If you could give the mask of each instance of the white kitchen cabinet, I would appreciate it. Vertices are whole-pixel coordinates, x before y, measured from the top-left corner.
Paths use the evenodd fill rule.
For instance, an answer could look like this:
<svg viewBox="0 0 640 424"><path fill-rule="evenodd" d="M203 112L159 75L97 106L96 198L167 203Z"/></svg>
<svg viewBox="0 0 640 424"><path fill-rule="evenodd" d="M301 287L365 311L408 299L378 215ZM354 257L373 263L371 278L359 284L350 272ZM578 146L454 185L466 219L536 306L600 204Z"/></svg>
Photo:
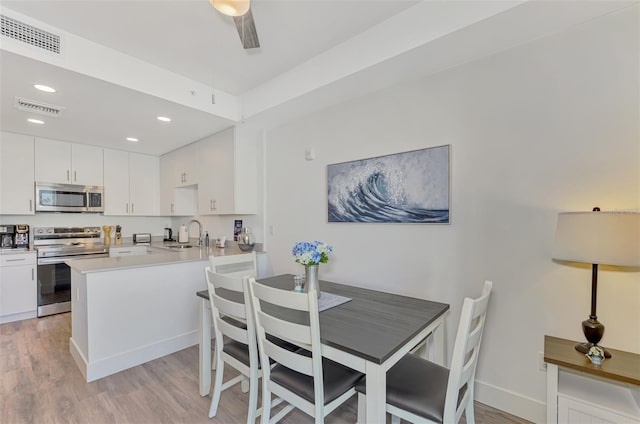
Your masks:
<svg viewBox="0 0 640 424"><path fill-rule="evenodd" d="M242 128L234 127L208 137L198 142L199 183L198 188L198 211L200 215L247 214L257 214L257 157L256 140Z"/></svg>
<svg viewBox="0 0 640 424"><path fill-rule="evenodd" d="M104 215L145 216L154 216L159 214L159 199L158 195L159 185L159 159L154 156L109 149L104 149L104 174L105 208Z"/></svg>
<svg viewBox="0 0 640 424"><path fill-rule="evenodd" d="M196 186L192 185L188 186L182 186L182 177L185 172L182 166L187 160L181 148L160 157L160 215L165 216L191 216L195 215L196 209ZM189 148L186 152L190 152L194 155L189 159L193 162L197 162L197 154L193 148Z"/></svg>
<svg viewBox="0 0 640 424"><path fill-rule="evenodd" d="M0 323L9 322L29 318L34 318L37 314L37 289L36 266L36 257L35 252L27 252L23 253L7 254L0 255Z"/></svg>
<svg viewBox="0 0 640 424"><path fill-rule="evenodd" d="M34 138L30 136L1 132L0 137L0 214L27 215L33 215L35 210L34 203Z"/></svg>
<svg viewBox="0 0 640 424"><path fill-rule="evenodd" d="M197 148L196 144L190 144L173 151L165 155L168 162L166 170L168 175L168 181L175 187L183 187L198 184Z"/></svg>
<svg viewBox="0 0 640 424"><path fill-rule="evenodd" d="M126 246L110 247L109 252L109 257L135 256L140 255L147 255L147 246L141 245L139 246Z"/></svg>
<svg viewBox="0 0 640 424"><path fill-rule="evenodd" d="M130 190L130 198L132 205L131 215L148 216L157 216L159 213L159 157L135 153L130 153L129 160Z"/></svg>
<svg viewBox="0 0 640 424"><path fill-rule="evenodd" d="M99 186L103 186L103 149L99 147L39 138L35 138L35 180L39 182Z"/></svg>

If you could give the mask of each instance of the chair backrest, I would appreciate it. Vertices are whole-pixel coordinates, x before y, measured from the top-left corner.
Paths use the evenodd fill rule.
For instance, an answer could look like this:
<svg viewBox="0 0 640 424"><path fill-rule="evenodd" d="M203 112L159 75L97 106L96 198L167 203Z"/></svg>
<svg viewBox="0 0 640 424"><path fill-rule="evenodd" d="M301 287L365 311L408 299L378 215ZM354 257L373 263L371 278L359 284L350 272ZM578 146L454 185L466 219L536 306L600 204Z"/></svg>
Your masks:
<svg viewBox="0 0 640 424"><path fill-rule="evenodd" d="M465 298L464 301L454 346L447 388L444 413L444 422L458 422L468 402L473 400L473 387L479 350L481 343L487 309L492 287L492 281L485 281L481 296L477 299Z"/></svg>
<svg viewBox="0 0 640 424"><path fill-rule="evenodd" d="M256 253L252 251L252 252L242 254L223 256L210 256L209 259L210 267L213 272L220 274L234 275L242 277L257 277Z"/></svg>
<svg viewBox="0 0 640 424"><path fill-rule="evenodd" d="M249 290L255 316L255 322L261 361L268 364L268 358L290 369L314 378L315 406L324 405L324 399L321 346L320 341L319 317L316 291L312 290L307 293L301 293L269 287L257 282L253 278L249 278ZM267 339L267 334L294 344L306 350L307 354L302 351L296 352L290 351ZM263 377L265 382L270 380L270 367L263 367ZM311 351L311 358L307 355Z"/></svg>
<svg viewBox="0 0 640 424"><path fill-rule="evenodd" d="M258 356L254 319L250 309L250 302L247 276L243 277L231 274L220 274L212 271L208 266L205 271L211 305L212 315L216 340L223 341L223 335L241 343L249 346L250 363L257 363ZM223 343L216 343L216 349L221 352ZM247 324L245 328L239 324ZM237 322L236 326L231 319Z"/></svg>

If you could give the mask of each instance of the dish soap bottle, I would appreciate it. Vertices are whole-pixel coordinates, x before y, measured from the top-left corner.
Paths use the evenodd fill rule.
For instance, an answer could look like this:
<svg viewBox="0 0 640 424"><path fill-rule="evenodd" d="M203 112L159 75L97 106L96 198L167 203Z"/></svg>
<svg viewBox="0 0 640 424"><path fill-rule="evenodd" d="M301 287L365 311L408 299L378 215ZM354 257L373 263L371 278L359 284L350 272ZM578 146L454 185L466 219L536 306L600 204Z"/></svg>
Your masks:
<svg viewBox="0 0 640 424"><path fill-rule="evenodd" d="M205 231L205 247L209 247L209 236L208 231Z"/></svg>

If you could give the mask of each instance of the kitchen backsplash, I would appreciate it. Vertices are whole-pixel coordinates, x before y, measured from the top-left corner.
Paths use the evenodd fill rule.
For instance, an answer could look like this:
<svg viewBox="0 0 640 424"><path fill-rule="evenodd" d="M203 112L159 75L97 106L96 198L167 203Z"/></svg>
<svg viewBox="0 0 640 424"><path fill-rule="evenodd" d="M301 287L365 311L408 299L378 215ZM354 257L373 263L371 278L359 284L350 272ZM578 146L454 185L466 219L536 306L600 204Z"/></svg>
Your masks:
<svg viewBox="0 0 640 424"><path fill-rule="evenodd" d="M123 236L132 236L133 233L139 233L146 232L155 235L162 235L164 227L171 226L173 220L168 217L152 217L104 216L100 214L76 213L40 213L33 215L0 215L0 224L27 224L32 227L61 226L89 226L118 225L122 226L122 232Z"/></svg>

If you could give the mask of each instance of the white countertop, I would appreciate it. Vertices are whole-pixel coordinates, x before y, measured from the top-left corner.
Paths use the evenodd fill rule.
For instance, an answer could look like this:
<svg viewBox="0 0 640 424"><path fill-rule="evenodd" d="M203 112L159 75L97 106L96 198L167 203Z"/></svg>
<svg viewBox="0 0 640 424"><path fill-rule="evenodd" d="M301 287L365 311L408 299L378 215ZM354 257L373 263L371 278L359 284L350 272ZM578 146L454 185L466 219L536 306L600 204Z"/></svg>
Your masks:
<svg viewBox="0 0 640 424"><path fill-rule="evenodd" d="M9 255L30 254L35 254L36 252L35 250L31 249L0 249L0 255Z"/></svg>
<svg viewBox="0 0 640 424"><path fill-rule="evenodd" d="M191 248L175 250L171 250L166 247L169 244L178 244L174 243L152 242L151 245L147 245L149 253L141 255L124 256L116 257L106 257L91 259L68 260L65 263L75 270L82 274L97 272L106 272L116 270L174 264L198 261L204 261L208 260L209 256L222 256L249 253L241 250L235 245L222 248L198 246L196 241ZM124 244L115 247L140 246L140 244L136 245Z"/></svg>

